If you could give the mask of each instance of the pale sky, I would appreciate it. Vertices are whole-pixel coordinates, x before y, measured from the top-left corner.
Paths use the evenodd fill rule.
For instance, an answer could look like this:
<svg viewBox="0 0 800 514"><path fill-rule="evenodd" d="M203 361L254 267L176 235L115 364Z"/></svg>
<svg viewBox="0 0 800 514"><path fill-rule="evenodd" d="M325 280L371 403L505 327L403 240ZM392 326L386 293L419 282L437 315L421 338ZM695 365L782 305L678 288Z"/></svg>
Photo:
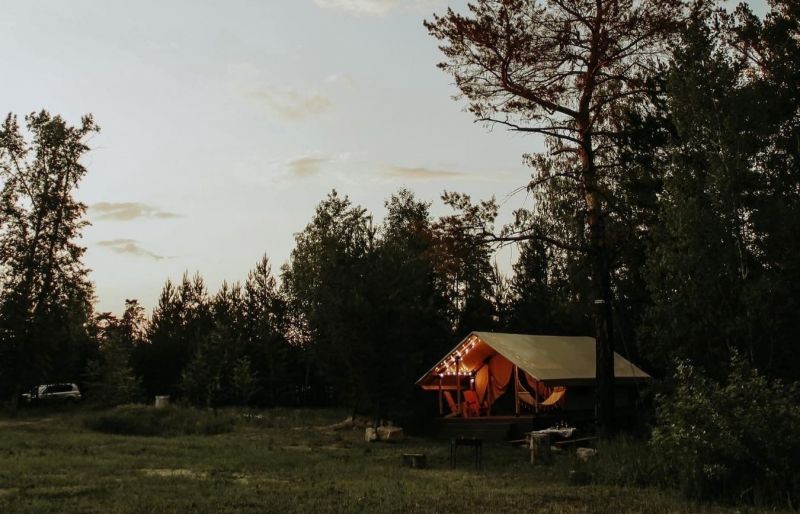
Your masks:
<svg viewBox="0 0 800 514"><path fill-rule="evenodd" d="M165 279L200 270L213 293L223 280L242 280L262 254L270 256L275 273L292 251L294 235L310 221L314 208L333 187L382 218L384 200L403 186L434 204L434 214L446 213L438 198L444 189L465 192L476 198L503 197L527 181L531 172L522 165L521 154L541 149L539 140L474 124L461 103L450 99L456 92L451 78L434 66L442 58L421 20L450 6L462 10L466 0L137 0L3 1L0 22L0 61L5 72L0 85L1 111L23 114L44 108L77 124L82 114L92 113L103 131L90 140L92 150L85 161L89 171L77 196L89 206L90 227L84 230L85 260L96 286L97 310L121 312L125 298L138 298L148 309L154 305ZM505 203L506 214L526 202L524 193Z"/></svg>

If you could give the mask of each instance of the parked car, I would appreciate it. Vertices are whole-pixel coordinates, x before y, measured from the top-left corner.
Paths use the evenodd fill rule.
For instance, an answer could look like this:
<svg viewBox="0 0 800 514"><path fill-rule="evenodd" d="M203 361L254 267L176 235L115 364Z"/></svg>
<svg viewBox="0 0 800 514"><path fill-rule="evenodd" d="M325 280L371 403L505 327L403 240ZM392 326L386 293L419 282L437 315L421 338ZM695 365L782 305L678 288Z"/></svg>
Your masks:
<svg viewBox="0 0 800 514"><path fill-rule="evenodd" d="M58 401L74 403L80 401L82 397L79 389L77 385L73 383L62 383L56 384L41 385L36 387L29 393L24 393L22 396L26 403L32 403L38 401L54 402Z"/></svg>

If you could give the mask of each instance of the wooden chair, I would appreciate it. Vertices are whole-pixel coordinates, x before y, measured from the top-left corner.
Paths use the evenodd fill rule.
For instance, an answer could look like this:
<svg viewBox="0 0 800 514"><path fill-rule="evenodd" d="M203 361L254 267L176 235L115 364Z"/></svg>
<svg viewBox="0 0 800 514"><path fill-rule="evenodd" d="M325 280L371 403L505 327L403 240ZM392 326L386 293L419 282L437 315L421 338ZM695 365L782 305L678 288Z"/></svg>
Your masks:
<svg viewBox="0 0 800 514"><path fill-rule="evenodd" d="M484 414L485 416L488 407L481 404L476 393L471 390L466 390L462 392L463 396L464 402L466 406L465 412L467 417L478 417Z"/></svg>

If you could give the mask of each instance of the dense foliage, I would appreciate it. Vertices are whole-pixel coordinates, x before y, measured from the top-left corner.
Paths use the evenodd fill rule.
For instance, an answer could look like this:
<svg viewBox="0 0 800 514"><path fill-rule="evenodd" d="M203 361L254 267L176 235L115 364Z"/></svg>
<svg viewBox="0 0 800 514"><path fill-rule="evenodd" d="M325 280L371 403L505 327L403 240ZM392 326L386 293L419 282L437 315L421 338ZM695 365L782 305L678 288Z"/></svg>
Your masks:
<svg viewBox="0 0 800 514"><path fill-rule="evenodd" d="M82 260L85 249L76 242L86 222L83 218L86 207L74 198L74 191L87 171L80 159L88 150L85 139L99 130L90 115L82 118L79 126L73 127L60 117L43 111L25 116L27 132L23 131L15 115L8 115L0 128L0 286L0 388L15 406L22 390L45 380L68 380L82 371L94 345L87 328L92 316L93 288Z"/></svg>
<svg viewBox="0 0 800 514"><path fill-rule="evenodd" d="M800 451L800 434L796 431L800 423L800 395L796 387L788 387L779 380L769 380L747 365L741 357L733 356L728 378L722 384L707 378L687 362L680 365L676 374L677 386L673 394L659 397L658 422L651 443L661 467L660 473L665 482L676 485L689 495L698 498L714 497L729 500L748 500L760 504L772 502L795 504L800 497L800 480L796 472Z"/></svg>

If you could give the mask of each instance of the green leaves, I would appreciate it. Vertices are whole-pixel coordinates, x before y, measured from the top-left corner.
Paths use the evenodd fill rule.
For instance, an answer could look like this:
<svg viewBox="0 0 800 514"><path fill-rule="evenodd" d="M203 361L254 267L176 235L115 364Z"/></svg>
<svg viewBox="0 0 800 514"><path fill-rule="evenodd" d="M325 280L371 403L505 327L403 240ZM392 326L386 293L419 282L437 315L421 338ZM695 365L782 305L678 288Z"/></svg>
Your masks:
<svg viewBox="0 0 800 514"><path fill-rule="evenodd" d="M651 444L660 465L661 479L666 483L680 488L689 496L703 499L718 498L762 504L790 502L800 494L800 483L794 470L800 454L800 437L795 429L800 423L800 407L797 387L788 386L777 380L769 380L747 364L744 358L734 352L729 363L729 372L725 380L720 382L708 378L687 361L678 362L675 378L676 388L673 394L658 396L658 425L653 432Z"/></svg>
<svg viewBox="0 0 800 514"><path fill-rule="evenodd" d="M786 141L786 134L800 134L797 123L792 120L800 110L797 94L786 91L784 81L790 67L786 61L761 61L761 57L800 45L785 33L776 37L775 28L791 21L774 11L763 26L741 9L735 16L721 15L724 25L714 27L710 12L685 29L681 44L676 48L667 82L664 125L673 134L652 153L662 156L654 164L661 176L662 186L657 207L657 222L650 231L645 276L651 301L639 330L646 354L658 367L667 367L674 355L688 357L703 365L725 359L730 348L737 348L768 373L796 379L800 368L796 363L797 303L798 252L795 221L800 214L797 145ZM795 62L794 73L800 79L800 71ZM652 151L642 144L642 152Z"/></svg>
<svg viewBox="0 0 800 514"><path fill-rule="evenodd" d="M35 385L45 379L76 380L88 347L87 325L91 314L92 288L81 260L86 249L76 243L88 221L84 220L85 206L74 198L74 192L87 171L80 160L89 149L85 140L99 129L90 115L84 116L78 126L72 126L60 117L43 111L25 116L27 134L23 134L15 115L9 115L0 129L0 181L2 185L0 208L0 390L15 397L21 388ZM51 365L59 361L58 369Z"/></svg>

